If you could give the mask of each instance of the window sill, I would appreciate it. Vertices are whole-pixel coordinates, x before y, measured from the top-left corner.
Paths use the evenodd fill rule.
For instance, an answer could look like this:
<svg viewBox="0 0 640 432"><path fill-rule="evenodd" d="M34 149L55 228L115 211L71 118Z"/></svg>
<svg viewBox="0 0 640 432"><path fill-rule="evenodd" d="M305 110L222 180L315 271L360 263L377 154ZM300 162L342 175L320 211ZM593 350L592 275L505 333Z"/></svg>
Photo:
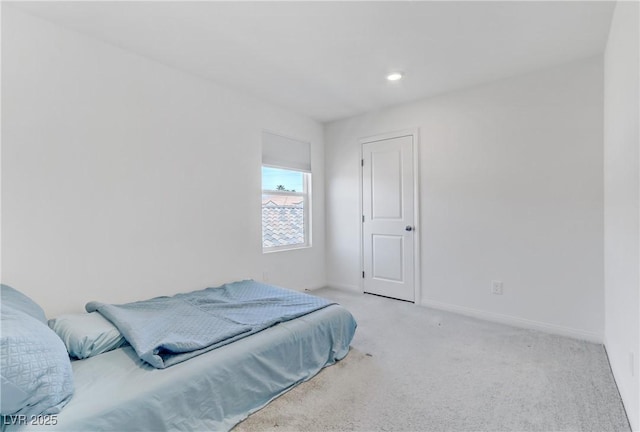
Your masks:
<svg viewBox="0 0 640 432"><path fill-rule="evenodd" d="M263 249L263 254L270 254L280 252L294 251L304 249L309 249L313 246L309 245L302 245L298 246L284 246L266 249Z"/></svg>

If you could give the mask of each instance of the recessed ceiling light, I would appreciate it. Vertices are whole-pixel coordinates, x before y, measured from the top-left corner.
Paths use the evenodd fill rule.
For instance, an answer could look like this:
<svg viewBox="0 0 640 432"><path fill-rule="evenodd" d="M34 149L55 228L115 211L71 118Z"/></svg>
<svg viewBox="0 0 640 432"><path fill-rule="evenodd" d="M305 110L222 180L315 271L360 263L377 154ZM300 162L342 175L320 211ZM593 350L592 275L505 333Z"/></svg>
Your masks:
<svg viewBox="0 0 640 432"><path fill-rule="evenodd" d="M398 72L397 72L387 75L387 80L392 81L397 81L403 78L403 74Z"/></svg>

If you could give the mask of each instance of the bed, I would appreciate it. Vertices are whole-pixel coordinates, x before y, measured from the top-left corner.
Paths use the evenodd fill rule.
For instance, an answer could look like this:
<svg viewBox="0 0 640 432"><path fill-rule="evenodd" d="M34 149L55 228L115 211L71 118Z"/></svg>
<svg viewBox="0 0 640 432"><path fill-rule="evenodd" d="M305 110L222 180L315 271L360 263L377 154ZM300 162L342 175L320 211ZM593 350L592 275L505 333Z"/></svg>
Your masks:
<svg viewBox="0 0 640 432"><path fill-rule="evenodd" d="M357 323L347 310L334 303L312 312L272 326L253 334L163 369L155 368L140 358L131 346L126 346L85 359L72 361L71 366L75 390L73 396L58 413L35 417L35 422L26 422L19 418L8 421L3 417L3 431L104 430L228 430L275 398L317 374L323 368L347 356Z"/></svg>

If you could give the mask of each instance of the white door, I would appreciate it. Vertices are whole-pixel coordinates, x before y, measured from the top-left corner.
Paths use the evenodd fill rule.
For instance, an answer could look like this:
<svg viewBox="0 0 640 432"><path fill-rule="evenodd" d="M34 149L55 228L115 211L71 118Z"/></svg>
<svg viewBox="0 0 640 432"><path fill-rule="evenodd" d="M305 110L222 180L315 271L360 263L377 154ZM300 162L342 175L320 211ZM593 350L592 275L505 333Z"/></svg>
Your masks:
<svg viewBox="0 0 640 432"><path fill-rule="evenodd" d="M364 292L410 301L414 302L414 243L415 239L414 212L414 184L413 135L409 135L362 143L363 226Z"/></svg>

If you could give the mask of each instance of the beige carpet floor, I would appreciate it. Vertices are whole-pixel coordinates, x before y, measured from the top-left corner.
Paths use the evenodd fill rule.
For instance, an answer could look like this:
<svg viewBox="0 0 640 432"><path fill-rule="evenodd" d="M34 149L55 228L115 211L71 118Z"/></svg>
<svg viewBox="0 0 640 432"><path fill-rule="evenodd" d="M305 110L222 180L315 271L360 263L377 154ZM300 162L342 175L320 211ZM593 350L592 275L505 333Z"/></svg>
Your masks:
<svg viewBox="0 0 640 432"><path fill-rule="evenodd" d="M630 431L629 425L602 345L484 321L413 305L408 303L370 295L363 295L326 288L312 293L336 301L351 311L359 324L348 356L336 364L324 369L312 379L288 392L238 425L234 430L238 432L267 431L595 431Z"/></svg>

